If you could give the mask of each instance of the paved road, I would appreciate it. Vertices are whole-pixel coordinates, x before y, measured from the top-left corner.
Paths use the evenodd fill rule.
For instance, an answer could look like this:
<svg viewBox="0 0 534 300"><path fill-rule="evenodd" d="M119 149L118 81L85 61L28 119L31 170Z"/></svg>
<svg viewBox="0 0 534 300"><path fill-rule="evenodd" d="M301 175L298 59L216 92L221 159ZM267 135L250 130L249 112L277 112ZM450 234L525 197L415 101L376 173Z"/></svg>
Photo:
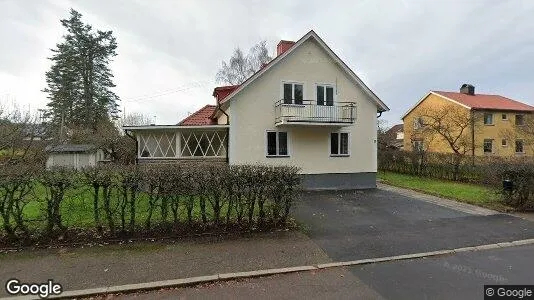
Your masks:
<svg viewBox="0 0 534 300"><path fill-rule="evenodd" d="M421 259L373 264L355 267L329 269L313 272L306 272L268 277L218 283L188 288L163 290L134 295L125 295L112 297L122 299L132 298L139 299L295 299L462 299L483 299L483 284L534 284L534 245L473 252L467 252L459 254Z"/></svg>
<svg viewBox="0 0 534 300"><path fill-rule="evenodd" d="M508 215L500 214L486 216L472 215L418 200L411 197L377 189L354 192L329 192L304 194L296 206L295 213L297 220L305 226L307 234L335 261L344 261L364 258L379 257L446 249L524 239L534 238L534 223Z"/></svg>
<svg viewBox="0 0 534 300"><path fill-rule="evenodd" d="M495 285L510 284L534 284L534 245L526 246L460 253L455 255L423 259L376 264L350 268L351 272L358 278L383 296L388 299L483 299L483 284Z"/></svg>

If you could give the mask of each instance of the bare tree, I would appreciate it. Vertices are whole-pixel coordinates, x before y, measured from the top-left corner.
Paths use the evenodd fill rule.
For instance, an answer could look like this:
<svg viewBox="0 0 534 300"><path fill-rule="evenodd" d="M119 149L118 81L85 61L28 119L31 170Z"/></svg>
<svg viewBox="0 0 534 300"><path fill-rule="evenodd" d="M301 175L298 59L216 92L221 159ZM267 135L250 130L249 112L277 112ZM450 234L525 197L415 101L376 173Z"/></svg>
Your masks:
<svg viewBox="0 0 534 300"><path fill-rule="evenodd" d="M228 62L223 61L221 67L216 75L217 82L226 84L235 85L240 84L261 68L263 64L267 63L272 59L269 55L266 45L266 41L261 41L250 49L248 54L245 55L242 50L238 47L235 49L233 54L230 58Z"/></svg>
<svg viewBox="0 0 534 300"><path fill-rule="evenodd" d="M452 163L455 169L455 181L459 171L460 166L467 153L473 152L475 146L472 137L472 133L477 125L477 120L481 117L477 114L459 107L456 105L450 104L442 107L428 108L421 111L420 118L422 122L419 132L423 140L437 137L441 139L454 155Z"/></svg>
<svg viewBox="0 0 534 300"><path fill-rule="evenodd" d="M383 119L379 119L378 121L377 119L377 136L378 150L386 150L391 143L392 141L390 137L387 133L388 130L387 121Z"/></svg>
<svg viewBox="0 0 534 300"><path fill-rule="evenodd" d="M141 113L131 113L124 116L120 119L118 121L118 125L119 127L126 126L138 126L149 125L152 123L151 118Z"/></svg>

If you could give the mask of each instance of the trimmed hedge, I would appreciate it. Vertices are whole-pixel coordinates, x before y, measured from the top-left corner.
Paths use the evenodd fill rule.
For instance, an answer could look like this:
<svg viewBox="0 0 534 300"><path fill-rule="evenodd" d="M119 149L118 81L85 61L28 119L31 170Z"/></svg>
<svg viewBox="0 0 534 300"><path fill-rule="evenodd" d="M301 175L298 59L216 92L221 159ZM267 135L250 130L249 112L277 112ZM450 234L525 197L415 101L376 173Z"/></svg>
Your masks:
<svg viewBox="0 0 534 300"><path fill-rule="evenodd" d="M96 232L98 236L139 236L150 235L156 232L200 232L236 228L240 230L261 230L274 227L286 227L290 211L300 185L299 168L284 166L248 165L226 166L202 164L194 166L155 164L136 166L104 165L79 171L62 168L41 171L37 168L18 166L0 167L0 234L10 243L30 243L43 238L63 237L74 228L78 232ZM65 223L64 219L72 220L80 212L72 211L65 217L65 206L74 201L81 201L90 208L92 215L88 224Z"/></svg>
<svg viewBox="0 0 534 300"><path fill-rule="evenodd" d="M517 157L507 158L490 156L486 157L475 157L451 154L424 152L412 152L392 150L386 150L378 152L378 169L382 171L388 171L416 176L471 183L491 186L499 188L503 187L503 180L511 180L513 184L513 191L507 191L501 189L504 203L519 210L534 209L534 160L529 157Z"/></svg>

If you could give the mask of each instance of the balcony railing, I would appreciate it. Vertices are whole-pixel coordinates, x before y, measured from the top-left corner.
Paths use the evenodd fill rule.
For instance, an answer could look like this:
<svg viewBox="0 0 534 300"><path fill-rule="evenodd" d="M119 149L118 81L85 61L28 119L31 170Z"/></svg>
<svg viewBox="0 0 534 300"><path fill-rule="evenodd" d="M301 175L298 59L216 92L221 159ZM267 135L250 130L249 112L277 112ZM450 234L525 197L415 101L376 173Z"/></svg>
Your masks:
<svg viewBox="0 0 534 300"><path fill-rule="evenodd" d="M275 125L288 124L351 124L355 122L356 114L356 107L354 102L335 102L330 105L317 105L316 100L304 100L300 103L287 103L283 100L280 100L275 103Z"/></svg>

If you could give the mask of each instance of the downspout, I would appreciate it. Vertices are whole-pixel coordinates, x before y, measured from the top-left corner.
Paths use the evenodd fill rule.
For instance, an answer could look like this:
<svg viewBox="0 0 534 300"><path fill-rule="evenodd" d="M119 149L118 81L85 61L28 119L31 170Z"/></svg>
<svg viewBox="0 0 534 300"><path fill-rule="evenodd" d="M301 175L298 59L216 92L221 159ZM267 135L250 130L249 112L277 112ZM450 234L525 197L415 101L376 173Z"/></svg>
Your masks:
<svg viewBox="0 0 534 300"><path fill-rule="evenodd" d="M138 165L138 142L136 138L130 134L128 130L125 130L125 134L133 140L135 141L135 164Z"/></svg>
<svg viewBox="0 0 534 300"><path fill-rule="evenodd" d="M377 119L380 118L383 112L381 111L379 111L377 117Z"/></svg>
<svg viewBox="0 0 534 300"><path fill-rule="evenodd" d="M475 123L474 125L475 119L474 114L474 110L472 110L470 111L471 117L471 127L472 149L472 164L474 167L475 163Z"/></svg>

